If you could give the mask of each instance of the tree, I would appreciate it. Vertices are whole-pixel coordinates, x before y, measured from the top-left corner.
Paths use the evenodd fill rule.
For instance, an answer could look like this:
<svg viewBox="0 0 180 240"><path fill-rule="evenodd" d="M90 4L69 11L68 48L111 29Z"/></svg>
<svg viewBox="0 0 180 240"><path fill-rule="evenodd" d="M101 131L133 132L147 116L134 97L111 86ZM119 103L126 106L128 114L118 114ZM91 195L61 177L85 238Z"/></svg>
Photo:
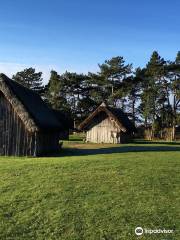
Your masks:
<svg viewBox="0 0 180 240"><path fill-rule="evenodd" d="M135 75L128 78L124 80L124 84L126 88L127 96L127 101L126 108L129 113L129 116L135 126L137 121L138 123L140 120L138 116L139 112L138 105L140 97L141 87L141 86L143 79L141 75L141 71L143 71L139 68L137 68L134 73Z"/></svg>
<svg viewBox="0 0 180 240"><path fill-rule="evenodd" d="M43 85L42 72L38 72L36 73L34 68L27 68L22 71L18 72L14 75L13 75L12 79L17 82L28 88L37 92L40 93L43 91Z"/></svg>
<svg viewBox="0 0 180 240"><path fill-rule="evenodd" d="M170 96L172 100L171 102L169 98L169 104L171 107L171 124L173 131L172 135L172 139L175 139L175 127L179 122L178 115L180 111L180 52L178 52L176 58L174 62L169 62L167 67L168 75L170 82L169 86Z"/></svg>
<svg viewBox="0 0 180 240"><path fill-rule="evenodd" d="M69 111L69 107L67 102L66 97L64 90L64 86L63 77L59 75L56 71L52 70L51 73L50 79L47 88L47 95L46 93L47 99L53 109L58 110Z"/></svg>
<svg viewBox="0 0 180 240"><path fill-rule="evenodd" d="M172 83L172 88L171 88L173 96L173 108L175 115L179 110L180 112L180 51L179 51L176 58L175 63L175 67L174 71L175 77Z"/></svg>
<svg viewBox="0 0 180 240"><path fill-rule="evenodd" d="M145 120L145 126L149 125L149 124L153 126L154 122L161 110L164 105L165 101L166 101L164 88L165 74L165 67L166 61L165 63L164 59L159 56L158 52L154 51L145 69L143 70L144 78L142 86L141 103L141 111L143 116ZM154 132L151 134L154 135Z"/></svg>
<svg viewBox="0 0 180 240"><path fill-rule="evenodd" d="M130 64L125 65L125 61L123 57L119 56L118 57L114 57L109 60L106 60L103 64L99 64L100 71L96 74L92 75L93 76L92 81L96 86L96 87L99 91L100 95L100 99L105 100L110 104L116 107L121 106L123 109L125 100L127 94L126 89L124 85L124 80L129 77L132 73L132 65Z"/></svg>
<svg viewBox="0 0 180 240"><path fill-rule="evenodd" d="M89 94L92 87L89 81L90 79L89 77L83 74L72 73L70 72L65 72L62 76L64 84L64 94L65 92L67 102L70 107L72 116L74 120L74 122L81 121L83 117L88 115L91 109L91 106L92 102Z"/></svg>

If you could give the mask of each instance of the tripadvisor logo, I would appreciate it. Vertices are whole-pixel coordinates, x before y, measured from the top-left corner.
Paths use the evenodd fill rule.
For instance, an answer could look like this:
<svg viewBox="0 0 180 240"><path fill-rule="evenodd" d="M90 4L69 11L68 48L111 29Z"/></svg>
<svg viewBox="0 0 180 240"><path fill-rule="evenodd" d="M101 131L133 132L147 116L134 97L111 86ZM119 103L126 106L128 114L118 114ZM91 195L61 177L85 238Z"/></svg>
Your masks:
<svg viewBox="0 0 180 240"><path fill-rule="evenodd" d="M135 233L138 237L139 236L143 234L171 234L175 231L171 229L172 230L168 229L150 229L144 228L144 229L141 227L136 227L135 229Z"/></svg>
<svg viewBox="0 0 180 240"><path fill-rule="evenodd" d="M139 236L143 234L143 228L141 227L136 227L135 232L136 235Z"/></svg>

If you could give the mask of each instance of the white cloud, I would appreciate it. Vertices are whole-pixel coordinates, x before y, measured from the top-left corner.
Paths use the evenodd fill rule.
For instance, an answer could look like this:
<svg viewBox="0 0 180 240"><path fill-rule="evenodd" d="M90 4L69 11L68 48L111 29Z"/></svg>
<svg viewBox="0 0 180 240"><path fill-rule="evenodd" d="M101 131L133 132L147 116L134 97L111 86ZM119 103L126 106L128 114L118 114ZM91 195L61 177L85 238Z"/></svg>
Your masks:
<svg viewBox="0 0 180 240"><path fill-rule="evenodd" d="M39 65L17 63L11 62L0 62L0 73L2 73L6 74L10 78L19 71L21 71L25 69L26 68L32 67L36 69L37 72L41 72L43 73L42 78L43 76L43 83L46 85L50 77L50 71L53 70L57 71L60 75L61 74L66 71L81 73L87 74L89 72L87 71L93 72L97 72L97 67L89 64L88 67L82 66L78 64L74 64L69 65L61 64L61 68L57 65L43 65L39 64Z"/></svg>
<svg viewBox="0 0 180 240"><path fill-rule="evenodd" d="M25 69L26 68L32 67L36 69L37 72L41 71L43 74L43 81L45 85L48 81L50 76L50 71L56 67L52 66L36 65L31 65L18 63L8 62L0 62L0 73L4 73L5 74L9 77L11 78L13 74L18 73L16 72L21 71Z"/></svg>

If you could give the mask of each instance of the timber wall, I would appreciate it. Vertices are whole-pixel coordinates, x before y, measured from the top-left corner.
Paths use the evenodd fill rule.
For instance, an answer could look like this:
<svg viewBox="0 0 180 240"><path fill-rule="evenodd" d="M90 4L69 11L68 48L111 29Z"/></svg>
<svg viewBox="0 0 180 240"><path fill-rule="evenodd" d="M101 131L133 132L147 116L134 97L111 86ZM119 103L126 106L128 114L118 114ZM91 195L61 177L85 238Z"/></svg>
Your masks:
<svg viewBox="0 0 180 240"><path fill-rule="evenodd" d="M12 155L16 156L25 155L34 155L35 145L35 134L31 134L25 130L24 126L22 122L14 111L10 104L0 92L0 155L8 155L6 156Z"/></svg>
<svg viewBox="0 0 180 240"><path fill-rule="evenodd" d="M93 123L89 126L87 131L86 140L87 142L100 143L112 143L112 144L128 142L130 139L130 135L126 133L123 133L117 124L111 119L106 115L102 114L104 115L99 115L94 119Z"/></svg>
<svg viewBox="0 0 180 240"><path fill-rule="evenodd" d="M60 134L59 132L48 132L50 133L35 132L31 133L27 131L23 123L14 110L11 105L0 91L0 155L5 156L37 156L42 155L46 153L53 152L59 150L60 146L59 144Z"/></svg>

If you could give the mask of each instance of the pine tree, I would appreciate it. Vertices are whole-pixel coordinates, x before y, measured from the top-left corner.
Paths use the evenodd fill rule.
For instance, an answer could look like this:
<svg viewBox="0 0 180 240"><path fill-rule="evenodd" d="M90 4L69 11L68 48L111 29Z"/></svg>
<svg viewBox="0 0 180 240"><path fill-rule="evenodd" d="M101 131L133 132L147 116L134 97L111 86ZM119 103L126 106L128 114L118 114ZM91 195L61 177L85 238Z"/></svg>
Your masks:
<svg viewBox="0 0 180 240"><path fill-rule="evenodd" d="M171 117L172 135L172 140L176 139L175 138L175 128L176 124L179 124L179 118L178 118L180 110L180 52L178 52L176 58L174 62L169 62L168 67L167 65L168 76L170 80L169 88L170 90L170 96L172 100L171 102L169 99L169 106L171 103L171 113L169 110L169 114Z"/></svg>
<svg viewBox="0 0 180 240"><path fill-rule="evenodd" d="M119 56L118 57L114 57L110 60L106 60L104 64L99 65L100 70L99 75L102 80L103 86L102 90L105 92L105 96L107 101L114 106L118 107L120 105L122 109L126 100L126 96L127 94L125 85L124 87L124 82L132 73L132 65L130 64L125 65L125 61L123 57Z"/></svg>
<svg viewBox="0 0 180 240"><path fill-rule="evenodd" d="M64 84L62 76L59 75L56 71L52 70L51 73L50 79L47 88L47 99L53 109L58 110L68 111L69 110L65 94L64 89Z"/></svg>
<svg viewBox="0 0 180 240"><path fill-rule="evenodd" d="M138 117L139 112L137 107L140 97L141 86L143 79L141 75L142 70L139 68L138 67L135 71L135 72L134 76L132 76L123 81L125 86L126 86L127 98L127 102L126 107L128 111L130 119L131 119L135 126L137 121L138 122L140 121Z"/></svg>
<svg viewBox="0 0 180 240"><path fill-rule="evenodd" d="M174 79L172 83L172 88L171 88L173 96L173 109L176 113L176 111L180 111L180 50L177 54L175 62L175 67L174 72L173 70L175 77L174 75Z"/></svg>
<svg viewBox="0 0 180 240"><path fill-rule="evenodd" d="M66 94L66 98L67 102L70 107L72 116L75 122L76 122L83 118L83 116L89 113L90 109L91 102L89 98L89 92L91 88L90 84L89 83L89 77L83 74L72 73L70 72L65 72L62 76L64 84L64 91ZM89 103L88 105L88 101L89 99Z"/></svg>
<svg viewBox="0 0 180 240"><path fill-rule="evenodd" d="M167 99L166 96L167 92L166 91L165 85L167 84L165 76L166 76L166 72L165 69L166 63L163 58L159 56L158 52L154 51L149 61L144 70L144 80L142 85L141 104L141 111L145 120L145 125L151 125L152 127L152 138L154 137L155 131L155 123L156 119L161 117L161 113L164 108L165 111L165 103Z"/></svg>
<svg viewBox="0 0 180 240"><path fill-rule="evenodd" d="M15 81L16 81L26 87L39 93L41 93L43 90L43 85L42 72L38 72L36 73L34 68L27 68L22 71L18 72L14 75L13 75L12 79Z"/></svg>

